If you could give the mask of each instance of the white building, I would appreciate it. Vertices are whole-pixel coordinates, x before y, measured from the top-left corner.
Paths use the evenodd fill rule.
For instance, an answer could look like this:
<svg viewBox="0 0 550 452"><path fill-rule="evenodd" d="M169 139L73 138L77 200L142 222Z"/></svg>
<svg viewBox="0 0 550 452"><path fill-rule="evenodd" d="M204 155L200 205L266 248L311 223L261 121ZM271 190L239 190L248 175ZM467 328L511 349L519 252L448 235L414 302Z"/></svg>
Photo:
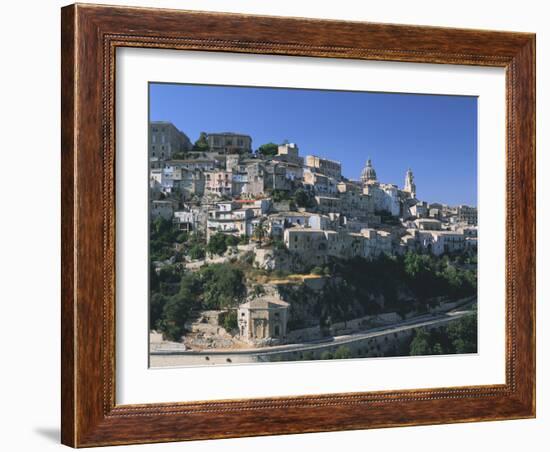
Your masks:
<svg viewBox="0 0 550 452"><path fill-rule="evenodd" d="M239 332L242 339L248 342L262 341L268 339L280 340L285 338L287 333L288 309L290 304L276 296L269 295L257 298L240 305L238 311L238 322Z"/></svg>
<svg viewBox="0 0 550 452"><path fill-rule="evenodd" d="M371 183L364 186L363 193L370 196L372 200L375 212L385 211L396 217L400 215L401 205L397 186L390 184Z"/></svg>
<svg viewBox="0 0 550 452"><path fill-rule="evenodd" d="M174 217L174 221L177 225L179 229L188 232L192 231L197 229L197 225L198 219L196 213L189 211L175 211L173 215Z"/></svg>
<svg viewBox="0 0 550 452"><path fill-rule="evenodd" d="M464 234L450 231L419 231L418 237L420 246L423 249L435 255L440 255L446 253L450 253L463 251L466 246L466 242Z"/></svg>
<svg viewBox="0 0 550 452"><path fill-rule="evenodd" d="M304 188L308 189L312 191L316 194L323 195L335 195L338 191L338 181L336 178L332 177L316 172L309 168L305 168L303 172L303 180Z"/></svg>
<svg viewBox="0 0 550 452"><path fill-rule="evenodd" d="M239 204L234 202L222 202L216 204L216 208L209 211L208 214L207 225L208 237L217 232L222 232L228 234L239 236L252 234L254 213L253 209L249 208L240 208Z"/></svg>

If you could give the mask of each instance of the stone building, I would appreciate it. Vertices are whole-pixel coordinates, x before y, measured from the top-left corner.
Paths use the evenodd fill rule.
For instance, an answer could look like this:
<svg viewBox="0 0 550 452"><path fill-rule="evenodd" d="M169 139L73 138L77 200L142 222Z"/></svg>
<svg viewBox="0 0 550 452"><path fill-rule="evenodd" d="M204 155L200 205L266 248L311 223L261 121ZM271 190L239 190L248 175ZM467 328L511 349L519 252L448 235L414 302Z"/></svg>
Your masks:
<svg viewBox="0 0 550 452"><path fill-rule="evenodd" d="M389 232L369 228L361 230L361 234L364 238L362 242L363 246L363 250L362 257L369 258L374 258L384 254L391 255L393 245L391 235Z"/></svg>
<svg viewBox="0 0 550 452"><path fill-rule="evenodd" d="M207 230L208 239L217 232L221 232L237 236L246 235L251 235L253 228L254 210L251 208L241 207L239 203L229 201L217 203L215 208L208 211Z"/></svg>
<svg viewBox="0 0 550 452"><path fill-rule="evenodd" d="M396 185L379 183L377 179L376 171L375 170L370 159L368 159L361 173L361 180L363 184L363 195L369 195L375 212L379 212L384 211L388 212L393 216L399 216L401 212L401 203L399 190Z"/></svg>
<svg viewBox="0 0 550 452"><path fill-rule="evenodd" d="M289 251L298 255L305 265L321 265L327 262L327 258L332 257L347 259L355 257L374 258L383 253L392 254L392 238L389 232L372 229L363 229L358 233L341 230L325 230L310 228L300 228L296 227L284 230L284 244Z"/></svg>
<svg viewBox="0 0 550 452"><path fill-rule="evenodd" d="M208 133L206 137L210 151L222 154L248 154L252 152L252 139L249 135L233 133L234 132L223 132L221 133Z"/></svg>
<svg viewBox="0 0 550 452"><path fill-rule="evenodd" d="M169 220L172 218L174 210L174 203L170 200L153 200L151 204L150 216L154 219L160 217L164 218L165 220Z"/></svg>
<svg viewBox="0 0 550 452"><path fill-rule="evenodd" d="M442 230L442 225L440 220L429 218L424 218L422 219L416 219L414 222L416 226L419 230Z"/></svg>
<svg viewBox="0 0 550 452"><path fill-rule="evenodd" d="M281 340L285 338L287 334L287 327L289 303L282 300L279 296L273 295L266 295L251 300L239 306L238 311L238 326L241 339L250 342L263 341L267 339Z"/></svg>
<svg viewBox="0 0 550 452"><path fill-rule="evenodd" d="M450 253L462 251L466 248L466 242L464 234L450 231L419 231L418 236L420 248L425 250L435 255L440 255L446 253Z"/></svg>
<svg viewBox="0 0 550 452"><path fill-rule="evenodd" d="M165 163L165 167L167 168L171 167L175 168L179 168L189 170L211 171L219 167L219 161L215 159L208 158L196 158L173 160L169 161Z"/></svg>
<svg viewBox="0 0 550 452"><path fill-rule="evenodd" d="M289 251L298 255L305 264L318 265L325 263L326 259L328 246L326 233L335 231L324 231L319 229L307 228L295 228L284 229L283 241L286 247Z"/></svg>
<svg viewBox="0 0 550 452"><path fill-rule="evenodd" d="M205 191L205 176L203 172L199 170L191 170L181 169L173 173L174 175L173 187L181 196L183 201L190 199L194 196L202 196Z"/></svg>
<svg viewBox="0 0 550 452"><path fill-rule="evenodd" d="M424 218L428 216L428 204L425 202L421 202L419 201L411 206L410 205L409 212L412 217L419 218Z"/></svg>
<svg viewBox="0 0 550 452"><path fill-rule="evenodd" d="M363 194L370 196L374 207L374 211L377 212L385 211L396 217L400 215L401 211L401 205L398 188L395 185L389 184L369 183L364 186Z"/></svg>
<svg viewBox="0 0 550 452"><path fill-rule="evenodd" d="M174 183L173 175L162 168L154 168L150 170L149 178L150 184L150 188L157 190L162 193L171 193Z"/></svg>
<svg viewBox="0 0 550 452"><path fill-rule="evenodd" d="M303 172L303 180L304 188L309 190L316 194L323 195L333 195L337 193L338 189L338 182L336 178L328 176L318 172L313 171L311 168L306 168Z"/></svg>
<svg viewBox="0 0 550 452"><path fill-rule="evenodd" d="M282 164L270 162L264 166L264 188L269 190L288 191L292 188L289 180L286 176L286 167Z"/></svg>
<svg viewBox="0 0 550 452"><path fill-rule="evenodd" d="M219 196L231 196L233 192L233 173L229 171L223 170L214 170L205 172L205 193L207 194Z"/></svg>
<svg viewBox="0 0 550 452"><path fill-rule="evenodd" d="M339 197L321 196L316 196L315 199L317 206L317 210L321 213L327 214L331 212L340 212L341 204L341 200Z"/></svg>
<svg viewBox="0 0 550 452"><path fill-rule="evenodd" d="M341 163L337 161L319 157L314 155L307 155L305 162L305 166L309 168L314 172L322 174L326 176L332 177L336 179L341 179Z"/></svg>
<svg viewBox="0 0 550 452"><path fill-rule="evenodd" d="M253 197L263 195L265 192L266 179L264 167L260 162L251 162L246 165L247 183L244 192L248 195Z"/></svg>
<svg viewBox="0 0 550 452"><path fill-rule="evenodd" d="M457 208L457 213L458 221L461 222L466 223L470 225L477 225L478 220L477 209L476 207L472 207L465 205L459 205Z"/></svg>
<svg viewBox="0 0 550 452"><path fill-rule="evenodd" d="M355 190L347 190L339 194L340 204L340 208L339 212L343 215L349 218L365 218L374 215L375 207L371 197Z"/></svg>
<svg viewBox="0 0 550 452"><path fill-rule="evenodd" d="M411 198L415 198L416 196L416 186L414 182L414 176L412 170L409 168L406 173L405 179L405 183L403 191L409 194L410 194Z"/></svg>
<svg viewBox="0 0 550 452"><path fill-rule="evenodd" d="M282 162L291 163L299 166L303 166L304 162L303 158L299 156L299 150L298 146L294 143L286 143L278 146L278 151L277 155L273 157L273 161L274 160Z"/></svg>
<svg viewBox="0 0 550 452"><path fill-rule="evenodd" d="M186 152L192 149L192 145L188 137L174 126L171 122L161 121L153 121L149 123L149 140L148 144L149 152L149 157L151 161L163 161L171 159L173 154Z"/></svg>
<svg viewBox="0 0 550 452"><path fill-rule="evenodd" d="M174 211L174 223L177 225L178 229L187 232L193 231L197 229L197 215L190 211Z"/></svg>

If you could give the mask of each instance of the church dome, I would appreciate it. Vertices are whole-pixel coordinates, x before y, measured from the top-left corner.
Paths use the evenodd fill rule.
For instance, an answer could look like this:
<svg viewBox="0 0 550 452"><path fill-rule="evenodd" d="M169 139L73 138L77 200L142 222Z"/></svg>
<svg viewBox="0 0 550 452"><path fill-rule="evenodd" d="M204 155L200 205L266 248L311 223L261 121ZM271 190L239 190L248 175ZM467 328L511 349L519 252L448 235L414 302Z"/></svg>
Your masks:
<svg viewBox="0 0 550 452"><path fill-rule="evenodd" d="M365 166L362 171L361 174L361 179L363 183L372 182L377 180L377 177L376 172L372 165L372 163L370 159L368 159Z"/></svg>

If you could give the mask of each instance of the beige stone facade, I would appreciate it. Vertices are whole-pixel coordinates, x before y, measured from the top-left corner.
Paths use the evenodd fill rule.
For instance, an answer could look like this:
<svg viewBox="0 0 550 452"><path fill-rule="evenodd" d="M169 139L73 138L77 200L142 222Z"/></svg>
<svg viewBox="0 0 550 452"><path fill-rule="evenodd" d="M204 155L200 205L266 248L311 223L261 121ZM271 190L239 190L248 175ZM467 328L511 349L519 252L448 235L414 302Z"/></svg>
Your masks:
<svg viewBox="0 0 550 452"><path fill-rule="evenodd" d="M268 339L281 340L285 338L287 333L288 310L289 304L277 296L271 294L253 299L239 306L238 313L238 326L241 339L250 342L263 341Z"/></svg>
<svg viewBox="0 0 550 452"><path fill-rule="evenodd" d="M305 165L310 168L315 172L331 177L335 178L340 179L342 175L341 170L341 163L337 161L319 157L314 155L306 155Z"/></svg>

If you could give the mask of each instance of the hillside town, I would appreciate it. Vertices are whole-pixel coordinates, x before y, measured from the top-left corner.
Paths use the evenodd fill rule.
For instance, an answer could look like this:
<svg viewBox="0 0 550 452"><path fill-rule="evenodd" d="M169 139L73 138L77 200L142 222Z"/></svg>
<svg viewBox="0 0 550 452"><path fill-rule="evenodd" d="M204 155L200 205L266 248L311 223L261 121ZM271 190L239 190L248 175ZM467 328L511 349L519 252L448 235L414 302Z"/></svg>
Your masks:
<svg viewBox="0 0 550 452"><path fill-rule="evenodd" d="M254 149L252 136L233 132L202 132L195 142L170 122L154 121L149 124L149 153L151 296L151 331L158 350L170 343L174 349L192 351L241 349L278 346L315 341L344 332L360 332L373 326L393 324L407 318L441 311L448 302L450 309L474 294L477 275L477 207L426 202L418 197L413 169L403 162L403 186L377 179L376 162L366 156L363 169L346 169L346 175L356 171L356 179L346 177L340 162L325 157L321 151L302 153L298 144L290 142L263 144ZM456 283L445 286L457 292L446 294L443 282L424 294L414 281L394 284L395 289L381 288L376 280L359 294L360 281L352 287L353 276L345 277L351 263L373 275L375 266L387 268L399 265L409 271L413 265L425 265L441 281L451 270L469 283L468 290ZM320 306L318 301L305 301L325 298L337 289L339 301L343 293L353 292L348 308Z"/></svg>

